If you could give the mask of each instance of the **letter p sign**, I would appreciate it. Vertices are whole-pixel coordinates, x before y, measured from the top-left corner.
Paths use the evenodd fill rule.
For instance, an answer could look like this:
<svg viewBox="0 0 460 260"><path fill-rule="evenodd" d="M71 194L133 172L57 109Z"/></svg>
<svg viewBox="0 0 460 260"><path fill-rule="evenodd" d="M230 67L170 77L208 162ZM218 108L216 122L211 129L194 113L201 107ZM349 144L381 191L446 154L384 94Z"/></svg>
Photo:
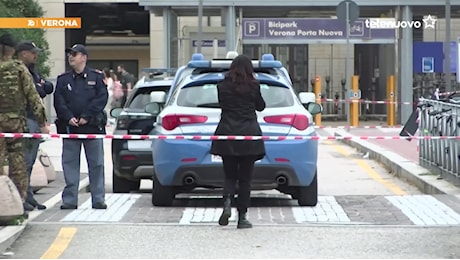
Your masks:
<svg viewBox="0 0 460 260"><path fill-rule="evenodd" d="M253 37L259 37L260 35L260 22L258 21L245 21L244 24L245 25L244 36Z"/></svg>

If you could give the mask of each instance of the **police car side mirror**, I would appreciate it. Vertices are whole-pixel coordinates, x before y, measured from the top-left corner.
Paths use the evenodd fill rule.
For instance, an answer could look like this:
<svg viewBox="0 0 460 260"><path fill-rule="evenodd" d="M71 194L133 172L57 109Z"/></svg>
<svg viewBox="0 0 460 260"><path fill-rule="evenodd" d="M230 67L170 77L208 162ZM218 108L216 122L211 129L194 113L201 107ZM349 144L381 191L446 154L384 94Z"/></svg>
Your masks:
<svg viewBox="0 0 460 260"><path fill-rule="evenodd" d="M300 102L305 105L316 101L315 98L315 94L311 92L301 92L298 94Z"/></svg>
<svg viewBox="0 0 460 260"><path fill-rule="evenodd" d="M315 115L321 113L323 110L323 108L321 104L313 102L306 104L306 108L310 113L311 115Z"/></svg>
<svg viewBox="0 0 460 260"><path fill-rule="evenodd" d="M115 118L117 118L121 113L123 109L124 108L114 108L110 110L110 115Z"/></svg>
<svg viewBox="0 0 460 260"><path fill-rule="evenodd" d="M160 104L155 102L150 102L152 103L148 103L145 107L145 112L152 114L153 116L157 116L160 112Z"/></svg>
<svg viewBox="0 0 460 260"><path fill-rule="evenodd" d="M165 103L166 99L166 93L163 91L152 91L150 94L150 102L161 103L161 104Z"/></svg>

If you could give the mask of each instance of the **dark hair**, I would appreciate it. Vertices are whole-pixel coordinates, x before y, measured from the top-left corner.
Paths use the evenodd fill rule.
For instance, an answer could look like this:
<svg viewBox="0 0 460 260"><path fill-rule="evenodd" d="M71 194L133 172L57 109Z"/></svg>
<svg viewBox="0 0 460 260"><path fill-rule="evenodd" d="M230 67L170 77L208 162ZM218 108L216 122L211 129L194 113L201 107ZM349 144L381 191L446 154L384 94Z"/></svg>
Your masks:
<svg viewBox="0 0 460 260"><path fill-rule="evenodd" d="M244 55L239 55L235 57L226 76L226 78L230 80L234 83L236 83L236 90L239 94L243 94L247 93L254 88L258 86L258 82L254 77L254 70L252 64L252 62L250 58Z"/></svg>
<svg viewBox="0 0 460 260"><path fill-rule="evenodd" d="M103 70L104 76L108 78L109 76L110 78L110 70L108 68L104 68Z"/></svg>

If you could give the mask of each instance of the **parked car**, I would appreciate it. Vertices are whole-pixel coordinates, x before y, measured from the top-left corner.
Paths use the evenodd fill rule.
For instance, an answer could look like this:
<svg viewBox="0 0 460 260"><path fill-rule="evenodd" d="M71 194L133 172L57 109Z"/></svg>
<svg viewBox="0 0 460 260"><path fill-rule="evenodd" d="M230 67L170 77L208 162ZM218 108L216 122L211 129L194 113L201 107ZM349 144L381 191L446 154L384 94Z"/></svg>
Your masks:
<svg viewBox="0 0 460 260"><path fill-rule="evenodd" d="M149 74L143 77L137 82L128 98L124 108L115 108L111 110L110 115L116 118L116 124L113 134L118 135L147 135L152 129L157 116L145 112L144 108L146 104L150 103L151 93L158 92L164 95L170 90L173 77L164 77L163 72L167 70L148 69ZM112 139L113 186L113 193L126 193L132 191L139 190L141 179L152 179L154 169L151 154L151 140L134 140Z"/></svg>
<svg viewBox="0 0 460 260"><path fill-rule="evenodd" d="M191 61L177 72L168 100L153 92L151 100L166 101L164 108L160 111L160 103L151 103L146 106L146 111L158 117L151 134L160 135L181 135L208 136L213 135L219 121L221 111L218 103L217 85L224 77L224 72L228 70L232 60L203 60L201 55L195 55ZM154 184L152 194L152 204L158 206L168 206L172 204L176 194L190 192L197 187L212 188L223 188L224 176L221 157L210 154L211 140L196 140L177 138L179 139L157 139L152 141L152 157L154 164ZM311 137L316 135L312 115L323 112L321 105L315 102L315 93L300 93L297 97L288 74L283 65L270 54L263 56L261 61L253 61L256 78L260 82L261 92L266 104L266 110L256 113L264 136L298 136ZM306 138L293 140L265 140L266 156L255 164L253 183L253 189L276 189L293 197L303 206L313 206L317 204L317 165L318 141Z"/></svg>

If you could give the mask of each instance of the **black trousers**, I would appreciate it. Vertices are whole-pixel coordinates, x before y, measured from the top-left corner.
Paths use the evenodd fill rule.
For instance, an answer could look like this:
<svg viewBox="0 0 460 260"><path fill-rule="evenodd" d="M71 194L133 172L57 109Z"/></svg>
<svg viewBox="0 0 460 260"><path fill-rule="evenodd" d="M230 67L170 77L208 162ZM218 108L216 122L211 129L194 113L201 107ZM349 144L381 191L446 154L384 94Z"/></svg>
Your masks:
<svg viewBox="0 0 460 260"><path fill-rule="evenodd" d="M250 203L250 199L251 185L253 174L254 165L256 160L255 156L222 156L223 166L225 174L225 179L224 188L223 192L224 196L229 196L233 197L236 192L236 184L238 180L238 191L237 208L239 212L246 213Z"/></svg>

